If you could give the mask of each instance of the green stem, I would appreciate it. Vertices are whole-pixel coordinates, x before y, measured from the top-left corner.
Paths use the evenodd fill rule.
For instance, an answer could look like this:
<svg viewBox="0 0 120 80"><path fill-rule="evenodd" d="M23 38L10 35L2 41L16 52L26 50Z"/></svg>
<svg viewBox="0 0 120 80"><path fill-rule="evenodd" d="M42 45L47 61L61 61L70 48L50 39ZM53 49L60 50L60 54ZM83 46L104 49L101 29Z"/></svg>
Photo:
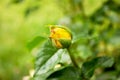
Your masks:
<svg viewBox="0 0 120 80"><path fill-rule="evenodd" d="M76 68L79 68L79 66L78 66L74 56L71 52L69 47L68 49L67 47L67 50L71 59L71 60L73 64Z"/></svg>

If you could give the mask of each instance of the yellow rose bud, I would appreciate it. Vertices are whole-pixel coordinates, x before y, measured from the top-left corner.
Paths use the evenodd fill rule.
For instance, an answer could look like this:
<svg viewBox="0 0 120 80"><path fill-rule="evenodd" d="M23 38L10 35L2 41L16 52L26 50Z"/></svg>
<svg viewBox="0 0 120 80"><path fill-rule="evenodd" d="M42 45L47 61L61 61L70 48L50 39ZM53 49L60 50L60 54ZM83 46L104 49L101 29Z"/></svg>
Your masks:
<svg viewBox="0 0 120 80"><path fill-rule="evenodd" d="M72 38L72 36L69 30L65 27L57 25L51 25L50 28L50 38L52 41L52 43L55 47L60 48L68 48L70 46Z"/></svg>

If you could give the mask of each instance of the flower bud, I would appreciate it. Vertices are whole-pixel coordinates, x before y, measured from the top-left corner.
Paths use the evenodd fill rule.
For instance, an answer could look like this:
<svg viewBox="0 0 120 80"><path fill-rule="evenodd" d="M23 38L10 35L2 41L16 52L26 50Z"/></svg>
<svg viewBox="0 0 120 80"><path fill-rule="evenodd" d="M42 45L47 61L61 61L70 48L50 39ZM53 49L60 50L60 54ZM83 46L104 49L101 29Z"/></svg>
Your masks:
<svg viewBox="0 0 120 80"><path fill-rule="evenodd" d="M72 40L72 36L69 30L65 27L57 25L51 25L50 28L50 36L49 36L51 40L53 45L57 48L68 48L70 45Z"/></svg>

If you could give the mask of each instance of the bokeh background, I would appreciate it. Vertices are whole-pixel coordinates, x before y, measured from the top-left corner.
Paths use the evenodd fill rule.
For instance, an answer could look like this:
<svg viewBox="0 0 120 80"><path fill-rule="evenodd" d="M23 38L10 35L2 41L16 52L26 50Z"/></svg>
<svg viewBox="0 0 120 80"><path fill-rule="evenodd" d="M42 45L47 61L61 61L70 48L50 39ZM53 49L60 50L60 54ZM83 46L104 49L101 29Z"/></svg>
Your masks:
<svg viewBox="0 0 120 80"><path fill-rule="evenodd" d="M29 77L33 74L34 70L34 61L36 54L37 50L35 47L33 50L33 45L29 44L35 37L40 36L45 38L48 37L49 33L47 25L52 24L59 24L68 26L71 30L72 30L73 34L78 34L74 37L77 39L81 36L87 38L87 41L81 41L78 51L81 51L80 55L83 59L83 60L87 58L92 53L98 54L98 56L105 55L113 56L116 58L115 63L111 69L108 70L112 70L114 74L111 76L110 80L114 80L117 78L114 78L116 75L120 77L120 59L119 61L120 55L120 0L0 0L0 80L28 80ZM100 79L103 80L107 80L105 76L110 76L105 74L106 75L100 75ZM28 43L30 46L28 47Z"/></svg>

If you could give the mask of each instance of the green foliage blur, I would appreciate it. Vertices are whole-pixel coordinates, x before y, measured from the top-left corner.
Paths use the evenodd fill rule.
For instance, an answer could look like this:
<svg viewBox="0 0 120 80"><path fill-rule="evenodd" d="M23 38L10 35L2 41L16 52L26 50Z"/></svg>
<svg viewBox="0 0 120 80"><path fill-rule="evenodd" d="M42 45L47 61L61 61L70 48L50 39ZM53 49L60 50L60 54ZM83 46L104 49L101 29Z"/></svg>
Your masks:
<svg viewBox="0 0 120 80"><path fill-rule="evenodd" d="M24 76L29 76L31 71L33 71L34 67L34 55L35 57L34 51L30 53L30 51L28 47L27 49L27 44L37 36L41 36L45 37L49 34L48 33L46 30L46 25L51 24L55 24L63 15L63 14L62 10L60 10L58 5L56 4L54 0L14 0L0 0L0 80L23 80L27 78L27 77Z"/></svg>
<svg viewBox="0 0 120 80"><path fill-rule="evenodd" d="M42 46L43 41L48 39L49 34L49 30L47 26L47 25L52 24L58 24L67 26L72 32L74 40L77 42L72 45L74 45L72 50L71 51L76 59L76 61L75 62L79 64L80 67L83 62L84 62L88 60L97 56L108 56L112 57L116 60L115 61L113 66L109 68L103 68L97 69L95 73L92 78L92 80L119 80L120 78L120 1L118 0L0 0L0 80L29 80L33 75L34 69L34 65L36 54L41 46ZM63 80L67 76L64 76L60 79ZM67 74L69 71L64 72L65 70L61 72L63 72ZM71 70L75 71L75 69L74 69L70 67ZM65 58L62 60L65 61ZM70 63L69 61L66 63ZM73 77L75 77L74 74ZM70 73L73 74L75 73Z"/></svg>

